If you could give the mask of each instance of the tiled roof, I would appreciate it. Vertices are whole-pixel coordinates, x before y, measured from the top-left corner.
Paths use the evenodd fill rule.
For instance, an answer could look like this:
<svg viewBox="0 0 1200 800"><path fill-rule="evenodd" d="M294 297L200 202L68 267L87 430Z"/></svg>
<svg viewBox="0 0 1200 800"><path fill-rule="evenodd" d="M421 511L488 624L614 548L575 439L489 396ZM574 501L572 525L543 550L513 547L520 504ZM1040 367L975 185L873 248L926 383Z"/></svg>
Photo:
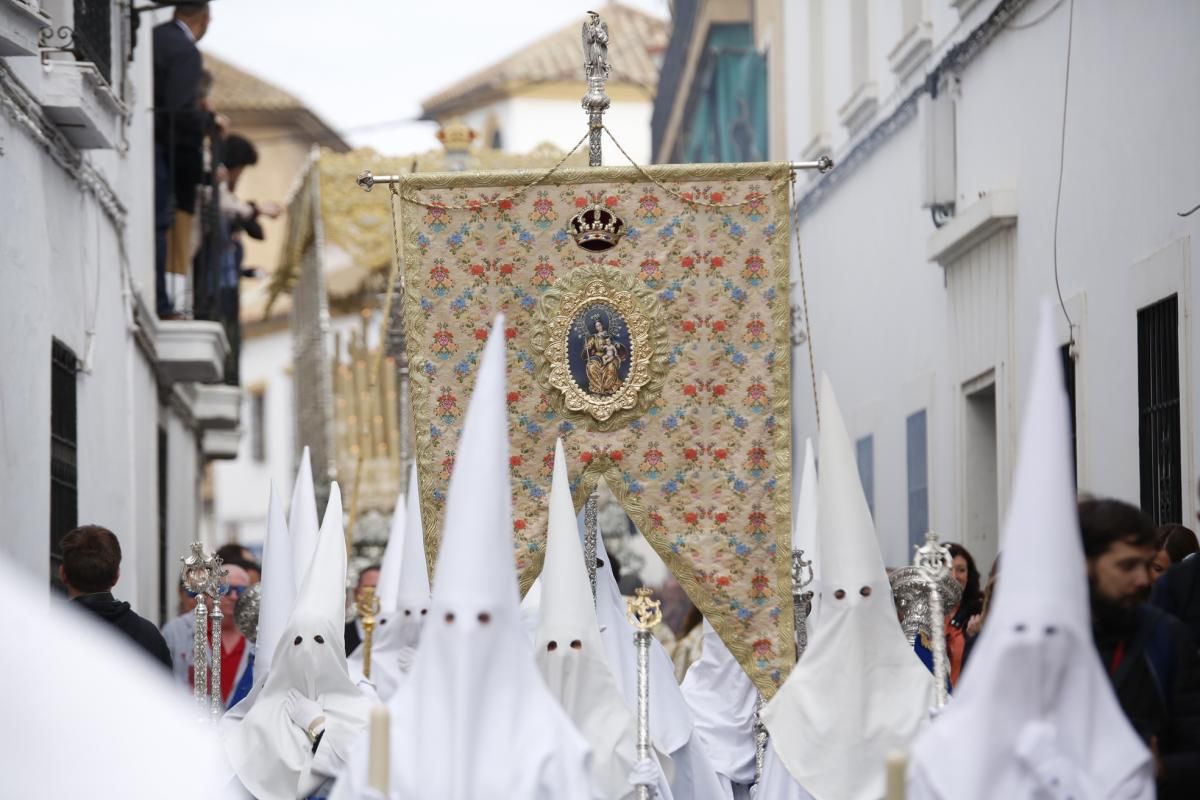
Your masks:
<svg viewBox="0 0 1200 800"><path fill-rule="evenodd" d="M213 107L223 112L245 110L261 111L270 110L297 110L306 108L304 103L286 91L205 51L203 55L205 67L213 74L214 83L210 98Z"/></svg>
<svg viewBox="0 0 1200 800"><path fill-rule="evenodd" d="M210 96L210 104L213 109L230 117L235 125L288 124L301 131L314 142L341 152L349 151L350 147L342 136L298 98L283 89L207 52L203 52L204 65L213 74L213 86Z"/></svg>
<svg viewBox="0 0 1200 800"><path fill-rule="evenodd" d="M583 85L581 29L585 16L563 28L518 50L511 55L457 82L425 100L422 105L425 116L432 117L469 104L470 99L515 85L565 81L576 81ZM610 60L612 67L610 82L635 84L644 87L651 95L657 86L660 54L665 50L669 36L669 22L618 2L610 2L598 11L609 28L611 37Z"/></svg>

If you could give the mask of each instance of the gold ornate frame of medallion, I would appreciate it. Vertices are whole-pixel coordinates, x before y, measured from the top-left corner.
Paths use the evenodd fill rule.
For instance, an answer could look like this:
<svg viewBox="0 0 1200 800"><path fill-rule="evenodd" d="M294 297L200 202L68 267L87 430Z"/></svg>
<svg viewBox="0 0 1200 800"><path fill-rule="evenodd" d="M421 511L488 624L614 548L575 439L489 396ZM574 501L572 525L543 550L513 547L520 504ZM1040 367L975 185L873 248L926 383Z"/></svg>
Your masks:
<svg viewBox="0 0 1200 800"><path fill-rule="evenodd" d="M565 418L594 430L604 432L618 429L645 413L659 395L668 370L668 349L664 318L659 310L657 298L631 275L606 265L595 264L572 271L567 278L544 294L535 312L532 339L535 350L543 355L537 361L536 379L546 391L555 410ZM601 313L610 320L606 328L611 330L613 317L627 330L628 352L628 370L615 390L599 395L588 390L571 370L571 329L581 318L589 318Z"/></svg>

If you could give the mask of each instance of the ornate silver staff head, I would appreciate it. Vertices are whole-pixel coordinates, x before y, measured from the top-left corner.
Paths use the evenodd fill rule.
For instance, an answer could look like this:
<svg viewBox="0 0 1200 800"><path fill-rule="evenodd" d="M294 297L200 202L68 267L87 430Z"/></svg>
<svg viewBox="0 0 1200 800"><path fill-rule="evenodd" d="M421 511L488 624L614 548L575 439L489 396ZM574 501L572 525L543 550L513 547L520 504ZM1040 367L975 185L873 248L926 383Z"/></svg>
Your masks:
<svg viewBox="0 0 1200 800"><path fill-rule="evenodd" d="M804 549L792 550L791 573L793 588L793 595L799 596L804 588L810 584L814 577L811 560L804 560Z"/></svg>
<svg viewBox="0 0 1200 800"><path fill-rule="evenodd" d="M940 582L952 569L953 560L949 550L946 546L939 544L937 534L930 530L926 534L924 544L916 548L914 558L914 566L920 569L927 579L932 582Z"/></svg>
<svg viewBox="0 0 1200 800"><path fill-rule="evenodd" d="M948 667L944 623L945 610L954 608L961 601L962 589L951 573L952 559L947 547L939 544L937 534L931 531L926 534L925 543L915 550L913 565L896 571L890 578L897 605L903 615L902 626L911 644L919 633L929 642L932 655L936 698L932 713L936 714L947 702L946 678Z"/></svg>
<svg viewBox="0 0 1200 800"><path fill-rule="evenodd" d="M914 642L919 633L929 639L932 635L930 600L930 583L920 566L907 566L893 571L889 577L896 607L902 618L900 622L910 643ZM943 608L954 608L961 598L961 588L948 572L937 583Z"/></svg>
<svg viewBox="0 0 1200 800"><path fill-rule="evenodd" d="M186 589L196 594L207 594L210 582L214 556L206 553L203 543L195 542L190 545L191 552L188 556L179 558L182 563L181 578Z"/></svg>

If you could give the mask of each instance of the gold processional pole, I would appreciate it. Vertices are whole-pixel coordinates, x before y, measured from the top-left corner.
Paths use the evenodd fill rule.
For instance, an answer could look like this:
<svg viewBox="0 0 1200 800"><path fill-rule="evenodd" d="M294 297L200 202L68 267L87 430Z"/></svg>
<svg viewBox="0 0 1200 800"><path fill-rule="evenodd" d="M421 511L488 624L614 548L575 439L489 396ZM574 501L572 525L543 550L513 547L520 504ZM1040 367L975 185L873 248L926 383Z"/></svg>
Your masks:
<svg viewBox="0 0 1200 800"><path fill-rule="evenodd" d="M380 612L380 602L376 594L376 588L369 586L360 589L360 596L356 603L356 609L363 624L364 636L362 644L363 650L363 672L364 678L370 679L373 632L376 622L375 616Z"/></svg>
<svg viewBox="0 0 1200 800"><path fill-rule="evenodd" d="M200 541L190 544L191 555L180 559L182 563L181 576L185 588L196 595L195 619L193 649L193 695L202 718L210 718L216 724L224 710L221 692L221 667L223 614L220 608L220 599L227 585L225 579L227 573L222 567L222 559L214 554L208 554ZM210 616L205 599L211 599L213 608ZM212 630L210 644L207 630L210 617ZM208 672L211 654L211 676Z"/></svg>
<svg viewBox="0 0 1200 800"><path fill-rule="evenodd" d="M637 652L637 738L636 753L639 762L651 759L651 750L649 724L649 655L651 631L662 619L660 602L653 599L651 589L644 587L638 587L634 597L627 600L627 617L637 630L635 637ZM637 785L637 800L651 800L650 788L645 785Z"/></svg>

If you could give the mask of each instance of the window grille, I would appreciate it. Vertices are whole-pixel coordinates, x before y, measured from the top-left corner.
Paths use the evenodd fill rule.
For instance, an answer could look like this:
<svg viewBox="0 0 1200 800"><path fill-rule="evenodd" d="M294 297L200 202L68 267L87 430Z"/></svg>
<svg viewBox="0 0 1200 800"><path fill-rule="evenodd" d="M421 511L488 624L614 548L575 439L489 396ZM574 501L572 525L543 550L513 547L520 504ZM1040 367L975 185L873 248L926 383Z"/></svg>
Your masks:
<svg viewBox="0 0 1200 800"><path fill-rule="evenodd" d="M74 0L74 21L73 40L76 59L93 63L107 82L112 85L112 7L111 0Z"/></svg>
<svg viewBox="0 0 1200 800"><path fill-rule="evenodd" d="M60 543L65 534L78 526L77 437L77 382L78 360L73 352L55 339L52 343L51 381L50 508L49 548L51 559L51 574L56 581L57 566L61 561Z"/></svg>
<svg viewBox="0 0 1200 800"><path fill-rule="evenodd" d="M1142 509L1154 518L1157 525L1182 522L1182 501L1178 297L1173 295L1137 311L1138 349L1139 464Z"/></svg>

